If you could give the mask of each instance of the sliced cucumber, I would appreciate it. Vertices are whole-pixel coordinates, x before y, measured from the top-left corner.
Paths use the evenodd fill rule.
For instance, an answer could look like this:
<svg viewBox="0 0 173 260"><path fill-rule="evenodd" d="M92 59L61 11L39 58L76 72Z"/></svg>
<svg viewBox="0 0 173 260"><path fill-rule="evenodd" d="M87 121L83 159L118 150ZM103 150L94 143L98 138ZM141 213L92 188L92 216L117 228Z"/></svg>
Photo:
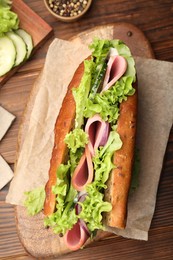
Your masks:
<svg viewBox="0 0 173 260"><path fill-rule="evenodd" d="M8 32L6 35L12 40L16 49L16 58L14 66L16 66L23 62L27 54L26 44L25 43L21 37L15 33L13 32Z"/></svg>
<svg viewBox="0 0 173 260"><path fill-rule="evenodd" d="M23 29L19 29L15 31L24 41L27 47L27 59L28 59L32 51L33 47L33 43L31 35L24 30Z"/></svg>
<svg viewBox="0 0 173 260"><path fill-rule="evenodd" d="M16 50L12 40L6 36L2 36L4 37L0 37L0 76L2 76L8 72L13 66L15 62L16 54Z"/></svg>

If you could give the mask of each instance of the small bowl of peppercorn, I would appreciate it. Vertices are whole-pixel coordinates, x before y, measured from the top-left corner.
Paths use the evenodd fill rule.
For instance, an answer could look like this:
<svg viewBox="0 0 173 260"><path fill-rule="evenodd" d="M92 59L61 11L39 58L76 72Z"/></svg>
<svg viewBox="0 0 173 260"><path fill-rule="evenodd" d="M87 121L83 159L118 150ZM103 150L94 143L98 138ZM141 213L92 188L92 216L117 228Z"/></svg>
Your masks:
<svg viewBox="0 0 173 260"><path fill-rule="evenodd" d="M55 17L60 20L65 22L69 22L77 20L83 16L86 13L90 6L92 2L92 0L44 0L45 5L49 12Z"/></svg>

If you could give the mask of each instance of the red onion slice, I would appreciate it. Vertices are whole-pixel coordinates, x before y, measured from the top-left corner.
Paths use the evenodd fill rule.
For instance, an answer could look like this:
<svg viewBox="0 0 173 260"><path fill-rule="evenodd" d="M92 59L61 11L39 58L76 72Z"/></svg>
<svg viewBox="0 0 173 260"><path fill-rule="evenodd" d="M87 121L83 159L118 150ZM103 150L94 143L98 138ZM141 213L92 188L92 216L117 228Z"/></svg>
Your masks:
<svg viewBox="0 0 173 260"><path fill-rule="evenodd" d="M82 209L81 205L77 203L75 206L76 214L79 215ZM87 195L86 191L85 193L84 193L80 196L79 194L78 202L81 202L82 203L85 199Z"/></svg>
<svg viewBox="0 0 173 260"><path fill-rule="evenodd" d="M87 235L90 236L90 232L85 222L81 219L80 218L80 222L81 226L84 230Z"/></svg>

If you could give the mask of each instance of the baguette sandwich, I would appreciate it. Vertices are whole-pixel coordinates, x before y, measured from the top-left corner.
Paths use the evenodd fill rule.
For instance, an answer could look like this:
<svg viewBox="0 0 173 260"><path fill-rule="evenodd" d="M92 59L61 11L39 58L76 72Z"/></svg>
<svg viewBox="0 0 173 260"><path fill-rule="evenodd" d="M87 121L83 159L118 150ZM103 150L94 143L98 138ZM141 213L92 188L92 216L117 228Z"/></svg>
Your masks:
<svg viewBox="0 0 173 260"><path fill-rule="evenodd" d="M69 249L76 250L84 246L87 240L93 237L98 230L105 230L106 226L114 227L124 229L126 225L127 213L127 204L132 174L132 170L134 159L134 152L136 129L137 103L137 85L135 65L134 60L128 47L121 40L109 40L95 39L90 46L92 52L90 56L80 64L73 77L69 85L56 121L54 132L54 145L50 162L49 177L45 187L45 199L44 204L45 226L50 227L63 239Z"/></svg>

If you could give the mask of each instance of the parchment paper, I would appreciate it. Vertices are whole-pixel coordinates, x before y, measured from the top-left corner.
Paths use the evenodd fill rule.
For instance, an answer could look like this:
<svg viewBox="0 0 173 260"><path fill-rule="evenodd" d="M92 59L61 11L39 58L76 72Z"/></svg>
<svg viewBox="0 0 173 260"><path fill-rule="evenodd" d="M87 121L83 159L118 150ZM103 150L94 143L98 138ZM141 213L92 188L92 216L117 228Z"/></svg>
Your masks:
<svg viewBox="0 0 173 260"><path fill-rule="evenodd" d="M139 86L138 130L137 137L137 146L140 152L140 171L139 188L129 197L128 212L127 228L123 231L115 229L111 230L117 234L126 237L144 240L148 240L148 232L154 211L155 206L159 179L162 167L163 159L170 131L173 121L173 88L172 84L173 80L173 63L140 58L136 57L136 62ZM43 72L39 82L39 91L37 95L32 113L28 131L18 160L14 178L11 184L9 192L6 199L7 202L18 205L22 205L24 197L23 193L36 187L43 185L47 181L48 177L49 162L53 145L53 134L55 121L68 85L77 66L83 59L89 55L88 49L80 44L68 42L56 39L51 45L48 52Z"/></svg>

